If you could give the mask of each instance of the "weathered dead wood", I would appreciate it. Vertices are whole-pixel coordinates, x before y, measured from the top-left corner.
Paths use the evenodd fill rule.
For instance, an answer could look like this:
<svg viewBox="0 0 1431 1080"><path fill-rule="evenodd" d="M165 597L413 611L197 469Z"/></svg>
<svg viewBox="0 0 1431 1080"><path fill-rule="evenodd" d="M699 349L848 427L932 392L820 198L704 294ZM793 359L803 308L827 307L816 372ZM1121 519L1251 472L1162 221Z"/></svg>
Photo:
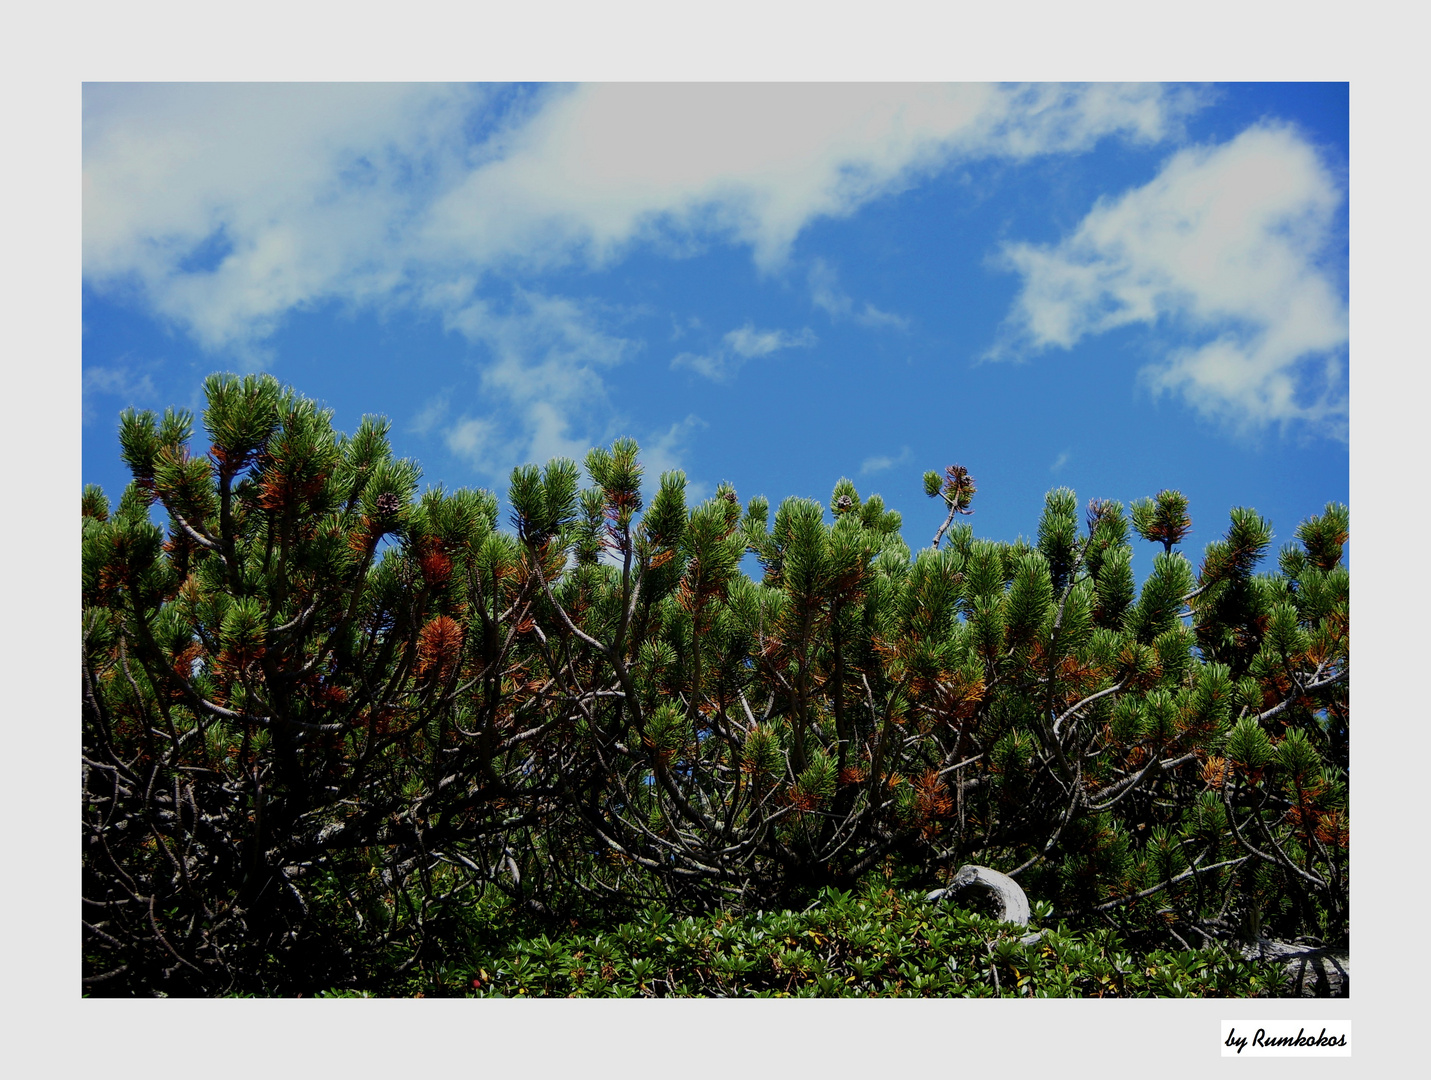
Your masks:
<svg viewBox="0 0 1431 1080"><path fill-rule="evenodd" d="M1349 955L1332 951L1324 947L1295 944L1259 939L1257 944L1244 947L1243 954L1246 959L1269 961L1281 967L1284 979L1285 996L1300 997L1349 997Z"/></svg>
<svg viewBox="0 0 1431 1080"><path fill-rule="evenodd" d="M1030 908L1026 895L1016 881L1004 874L987 867L967 863L959 868L947 888L934 890L927 895L926 899L931 902L937 902L969 886L977 886L993 897L998 907L998 918L1002 921L1014 923L1021 926L1027 926L1030 916ZM1043 938L1043 932L1039 931L1024 936L1020 942L1026 945L1034 944Z"/></svg>

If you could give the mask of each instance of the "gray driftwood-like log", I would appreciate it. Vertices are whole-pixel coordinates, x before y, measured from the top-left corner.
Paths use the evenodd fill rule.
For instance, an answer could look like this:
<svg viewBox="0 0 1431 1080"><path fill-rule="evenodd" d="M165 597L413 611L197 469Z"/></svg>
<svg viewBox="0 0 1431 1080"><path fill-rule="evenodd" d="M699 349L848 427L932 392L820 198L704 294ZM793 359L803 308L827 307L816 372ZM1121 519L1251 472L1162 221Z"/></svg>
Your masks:
<svg viewBox="0 0 1431 1080"><path fill-rule="evenodd" d="M1349 997L1349 956L1320 947L1279 942L1263 938L1254 945L1245 947L1242 954L1247 958L1273 962L1282 968L1288 997Z"/></svg>
<svg viewBox="0 0 1431 1080"><path fill-rule="evenodd" d="M984 866L967 864L960 867L947 888L937 889L929 893L926 898L930 902L937 902L969 886L976 886L993 896L999 908L998 918L1003 921L1027 927L1030 916L1030 907L1026 896L1021 887L1011 878L1004 874ZM1020 941L1026 945L1034 944L1043 938L1043 932L1039 931L1024 936Z"/></svg>

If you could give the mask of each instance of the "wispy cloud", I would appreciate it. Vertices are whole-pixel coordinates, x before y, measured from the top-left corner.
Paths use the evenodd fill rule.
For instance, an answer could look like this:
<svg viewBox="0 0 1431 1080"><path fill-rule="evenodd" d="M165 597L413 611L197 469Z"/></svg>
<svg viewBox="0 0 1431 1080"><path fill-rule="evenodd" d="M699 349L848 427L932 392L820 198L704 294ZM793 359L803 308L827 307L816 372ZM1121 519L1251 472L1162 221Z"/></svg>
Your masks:
<svg viewBox="0 0 1431 1080"><path fill-rule="evenodd" d="M646 439L638 439L641 449L640 458L644 468L645 489L648 497L653 496L662 473L683 468L683 459L694 433L709 426L707 422L695 414L688 414L684 419L673 424L666 430L654 433ZM687 489L688 504L694 504L705 499L712 492L709 483L688 478Z"/></svg>
<svg viewBox="0 0 1431 1080"><path fill-rule="evenodd" d="M782 263L794 239L814 218L844 215L957 159L1031 156L1084 149L1110 134L1148 141L1163 138L1196 103L1195 95L1158 86L1004 87L979 84L930 85L682 84L654 88L638 84L601 84L556 95L524 125L503 138L500 158L485 162L434 207L428 239L485 257L537 262L610 259L632 241L718 236L748 245L766 269Z"/></svg>
<svg viewBox="0 0 1431 1080"><path fill-rule="evenodd" d="M1137 323L1168 332L1161 358L1143 369L1142 378L1156 393L1177 392L1203 414L1243 427L1306 420L1344 436L1347 402L1339 387L1348 335L1347 307L1329 259L1333 221L1344 194L1313 148L1291 127L1259 123L1225 144L1187 149L1174 155L1154 180L1115 199L1101 200L1070 235L1053 245L1012 244L1002 252L1007 265L1025 277L1008 322L1008 335L991 356L1019 356L1051 347L1069 348L1085 337Z"/></svg>
<svg viewBox="0 0 1431 1080"><path fill-rule="evenodd" d="M862 462L859 471L861 475L868 475L885 471L910 460L912 454L910 447L904 446L898 455L878 455L867 458Z"/></svg>
<svg viewBox="0 0 1431 1080"><path fill-rule="evenodd" d="M485 94L468 87L373 84L140 84L85 87L83 130L83 260L85 279L98 288L121 287L135 291L160 315L184 327L206 349L232 349L263 339L289 311L326 299L355 303L379 303L403 282L411 253L406 237L437 191L451 186L464 162L463 123Z"/></svg>
<svg viewBox="0 0 1431 1080"><path fill-rule="evenodd" d="M848 320L870 328L888 328L907 331L909 324L907 319L898 315L880 310L867 301L857 310L853 299L839 287L837 272L822 258L814 258L808 277L813 306L825 311L834 321Z"/></svg>
<svg viewBox="0 0 1431 1080"><path fill-rule="evenodd" d="M510 446L500 438L497 424L492 420L468 416L464 417L442 431L443 441L449 450L455 455L466 460L479 470L495 478L516 462L517 455L510 454Z"/></svg>
<svg viewBox="0 0 1431 1080"><path fill-rule="evenodd" d="M742 327L726 332L718 349L702 354L683 352L671 360L672 369L686 368L714 381L727 382L748 360L764 358L784 349L813 347L818 341L812 330L807 327L794 334L780 329L760 330L748 323Z"/></svg>
<svg viewBox="0 0 1431 1080"><path fill-rule="evenodd" d="M120 408L152 405L158 396L149 373L122 364L110 366L91 366L84 369L82 381L82 423L89 423L97 413L92 400L99 395L117 399Z"/></svg>
<svg viewBox="0 0 1431 1080"><path fill-rule="evenodd" d="M642 241L681 250L712 241L744 244L767 270L783 263L797 234L818 218L842 216L956 162L1080 151L1111 135L1146 143L1167 137L1198 103L1197 94L1158 86L820 85L595 85L530 92L442 85L166 84L86 86L83 125L83 265L92 287L129 289L209 349L252 349L292 311L324 301L371 305L410 303L490 272L606 262Z"/></svg>
<svg viewBox="0 0 1431 1080"><path fill-rule="evenodd" d="M1070 452L1067 449L1059 453L1049 468L1052 473L1060 473L1069 462L1071 458Z"/></svg>
<svg viewBox="0 0 1431 1080"><path fill-rule="evenodd" d="M501 478L515 465L562 455L580 461L589 447L607 438L617 417L606 390L601 371L624 361L635 348L632 342L606 332L600 308L571 299L519 290L507 306L475 298L447 318L447 328L460 332L486 354L480 377L484 397L497 407L483 417L465 413L439 429L448 413L446 404L430 402L418 419L440 430L447 447L482 473Z"/></svg>
<svg viewBox="0 0 1431 1080"><path fill-rule="evenodd" d="M325 305L431 313L478 346L487 411L424 411L412 421L481 471L499 477L517 462L580 453L616 430L603 372L642 347L619 332L620 316L583 301L549 294L521 275L606 264L645 244L676 255L714 244L744 245L763 272L782 268L799 233L818 219L842 217L958 163L1083 151L1107 136L1152 143L1171 135L1199 100L1195 93L1158 86L826 85L612 85L523 89L439 85L91 84L83 92L83 273L89 288L124 294L212 351L252 368L267 359L266 344L288 314ZM683 352L673 363L715 380L730 379L742 364L815 343L813 331L764 330L749 325L727 333L714 350ZM873 326L898 326L899 317L850 299L832 284L815 301L832 315ZM528 284L514 296L493 291L498 275Z"/></svg>
<svg viewBox="0 0 1431 1080"><path fill-rule="evenodd" d="M450 391L445 391L427 400L423 407L409 422L408 430L420 436L431 435L443 425L450 411Z"/></svg>

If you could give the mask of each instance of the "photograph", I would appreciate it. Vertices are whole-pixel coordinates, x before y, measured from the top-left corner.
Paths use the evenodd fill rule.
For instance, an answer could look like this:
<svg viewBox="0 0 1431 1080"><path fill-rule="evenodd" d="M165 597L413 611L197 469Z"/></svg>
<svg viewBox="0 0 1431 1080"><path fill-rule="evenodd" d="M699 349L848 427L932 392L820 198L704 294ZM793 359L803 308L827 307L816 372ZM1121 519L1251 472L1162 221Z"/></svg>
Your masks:
<svg viewBox="0 0 1431 1080"><path fill-rule="evenodd" d="M1282 1017L1266 1000L1351 998L1349 82L602 81L584 82L86 81L81 96L81 964L79 997L110 998L1233 999L1219 1015ZM1130 1006L1078 1006L1097 1025Z"/></svg>

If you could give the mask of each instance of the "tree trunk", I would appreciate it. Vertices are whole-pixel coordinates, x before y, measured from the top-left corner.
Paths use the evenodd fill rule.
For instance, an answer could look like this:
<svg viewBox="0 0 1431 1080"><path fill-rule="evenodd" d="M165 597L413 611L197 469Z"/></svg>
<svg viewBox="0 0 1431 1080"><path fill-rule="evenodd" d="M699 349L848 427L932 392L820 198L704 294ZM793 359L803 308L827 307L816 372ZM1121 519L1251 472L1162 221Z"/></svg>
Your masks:
<svg viewBox="0 0 1431 1080"><path fill-rule="evenodd" d="M998 919L1026 927L1030 917L1030 907L1026 896L1021 887L1013 879L1002 873L983 866L966 864L957 871L948 888L935 890L929 893L926 899L931 902L937 902L971 885L980 887L994 898L999 908ZM1043 936L1043 931L1023 936L1020 941L1026 945L1037 943Z"/></svg>

